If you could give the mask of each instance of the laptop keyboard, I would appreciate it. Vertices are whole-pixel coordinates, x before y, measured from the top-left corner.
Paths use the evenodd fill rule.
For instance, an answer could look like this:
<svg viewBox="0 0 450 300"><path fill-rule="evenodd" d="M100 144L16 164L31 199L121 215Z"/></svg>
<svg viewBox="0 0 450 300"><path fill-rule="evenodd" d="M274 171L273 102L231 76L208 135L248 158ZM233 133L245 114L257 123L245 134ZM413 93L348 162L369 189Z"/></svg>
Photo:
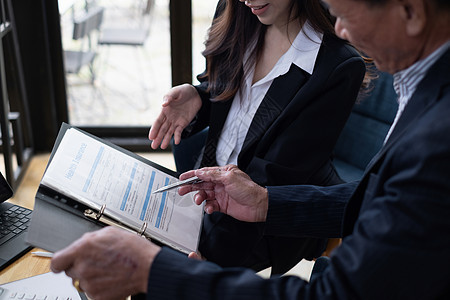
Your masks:
<svg viewBox="0 0 450 300"><path fill-rule="evenodd" d="M27 229L30 219L31 210L25 208L20 206L14 205L8 209L0 215L0 246L15 236L21 233Z"/></svg>

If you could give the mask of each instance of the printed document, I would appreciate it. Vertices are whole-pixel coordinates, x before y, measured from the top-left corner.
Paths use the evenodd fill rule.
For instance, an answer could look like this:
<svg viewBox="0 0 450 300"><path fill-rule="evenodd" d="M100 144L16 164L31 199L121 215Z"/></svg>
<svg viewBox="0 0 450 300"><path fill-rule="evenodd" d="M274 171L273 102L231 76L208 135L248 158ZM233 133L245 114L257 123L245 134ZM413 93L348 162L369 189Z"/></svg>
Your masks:
<svg viewBox="0 0 450 300"><path fill-rule="evenodd" d="M139 229L145 221L147 225L146 232L151 236L184 252L196 251L203 217L203 207L195 204L193 200L193 193L180 197L175 189L160 193L152 194L153 190L177 181L178 179L162 171L104 143L74 128L69 128L65 133L42 179L41 184L97 210L103 205L106 205L105 214L122 223L130 225L134 228Z"/></svg>

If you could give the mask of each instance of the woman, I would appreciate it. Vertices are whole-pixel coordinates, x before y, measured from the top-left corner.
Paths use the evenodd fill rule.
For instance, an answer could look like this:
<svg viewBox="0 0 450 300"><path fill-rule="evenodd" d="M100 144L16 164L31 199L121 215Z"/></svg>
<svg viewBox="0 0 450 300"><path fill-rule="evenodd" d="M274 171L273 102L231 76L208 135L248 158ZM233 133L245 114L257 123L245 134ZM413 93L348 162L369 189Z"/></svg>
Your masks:
<svg viewBox="0 0 450 300"><path fill-rule="evenodd" d="M365 63L355 49L335 36L331 18L318 0L257 0L253 1L221 0L218 4L216 15L205 44L206 71L198 77L202 84L195 87L187 84L175 87L166 95L162 110L149 133L153 148L167 148L173 135L175 144L179 143L182 135L186 137L209 127L207 140L199 160L201 166L235 164L260 185L301 184L330 185L342 182L332 164L332 152L337 139L351 111L365 73ZM206 215L199 249L203 256L223 266L244 265L258 270L271 265L273 273L284 273L303 258L311 259L320 255L326 246L326 240L306 238L300 239L292 245L290 253L282 253L279 246L288 240L263 236L263 225L241 223L227 216L216 214Z"/></svg>

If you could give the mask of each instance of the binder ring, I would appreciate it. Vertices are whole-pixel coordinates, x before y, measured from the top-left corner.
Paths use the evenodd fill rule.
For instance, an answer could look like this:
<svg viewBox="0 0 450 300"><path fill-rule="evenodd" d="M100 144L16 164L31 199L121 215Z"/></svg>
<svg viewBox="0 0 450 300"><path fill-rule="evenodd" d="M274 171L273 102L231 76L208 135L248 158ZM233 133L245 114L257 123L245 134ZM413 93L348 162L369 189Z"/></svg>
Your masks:
<svg viewBox="0 0 450 300"><path fill-rule="evenodd" d="M100 209L98 213L96 215L96 219L99 220L103 214L106 208L106 206L107 205L103 204Z"/></svg>
<svg viewBox="0 0 450 300"><path fill-rule="evenodd" d="M138 235L143 236L147 227L147 222L144 222L141 227L138 233Z"/></svg>

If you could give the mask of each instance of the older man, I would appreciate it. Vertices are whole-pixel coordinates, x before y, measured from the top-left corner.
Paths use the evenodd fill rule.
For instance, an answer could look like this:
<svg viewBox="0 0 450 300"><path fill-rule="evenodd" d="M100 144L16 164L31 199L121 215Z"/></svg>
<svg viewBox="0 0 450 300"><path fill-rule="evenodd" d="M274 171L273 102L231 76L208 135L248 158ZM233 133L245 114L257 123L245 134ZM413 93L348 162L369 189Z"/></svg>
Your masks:
<svg viewBox="0 0 450 300"><path fill-rule="evenodd" d="M327 187L301 186L259 187L233 165L224 169L210 168L187 172L181 178L195 174L206 182L190 187L179 188L181 194L197 189L196 202L206 201L205 209L208 213L219 210L243 221L266 223L265 235L296 236L343 237L343 243L333 252L330 265L322 274L309 283L291 276L262 279L249 270L236 268L223 269L212 263L188 258L168 248L161 248L142 239L116 229L108 228L85 236L66 249L56 254L52 261L52 269L56 272L65 270L93 299L119 299L129 294L146 293L148 299L419 299L450 298L450 53L450 2L446 0L326 0L331 12L337 17L336 32L373 58L378 68L394 74L395 86L399 96L399 111L383 148L369 165L361 182ZM254 5L270 5L269 1L255 1Z"/></svg>

